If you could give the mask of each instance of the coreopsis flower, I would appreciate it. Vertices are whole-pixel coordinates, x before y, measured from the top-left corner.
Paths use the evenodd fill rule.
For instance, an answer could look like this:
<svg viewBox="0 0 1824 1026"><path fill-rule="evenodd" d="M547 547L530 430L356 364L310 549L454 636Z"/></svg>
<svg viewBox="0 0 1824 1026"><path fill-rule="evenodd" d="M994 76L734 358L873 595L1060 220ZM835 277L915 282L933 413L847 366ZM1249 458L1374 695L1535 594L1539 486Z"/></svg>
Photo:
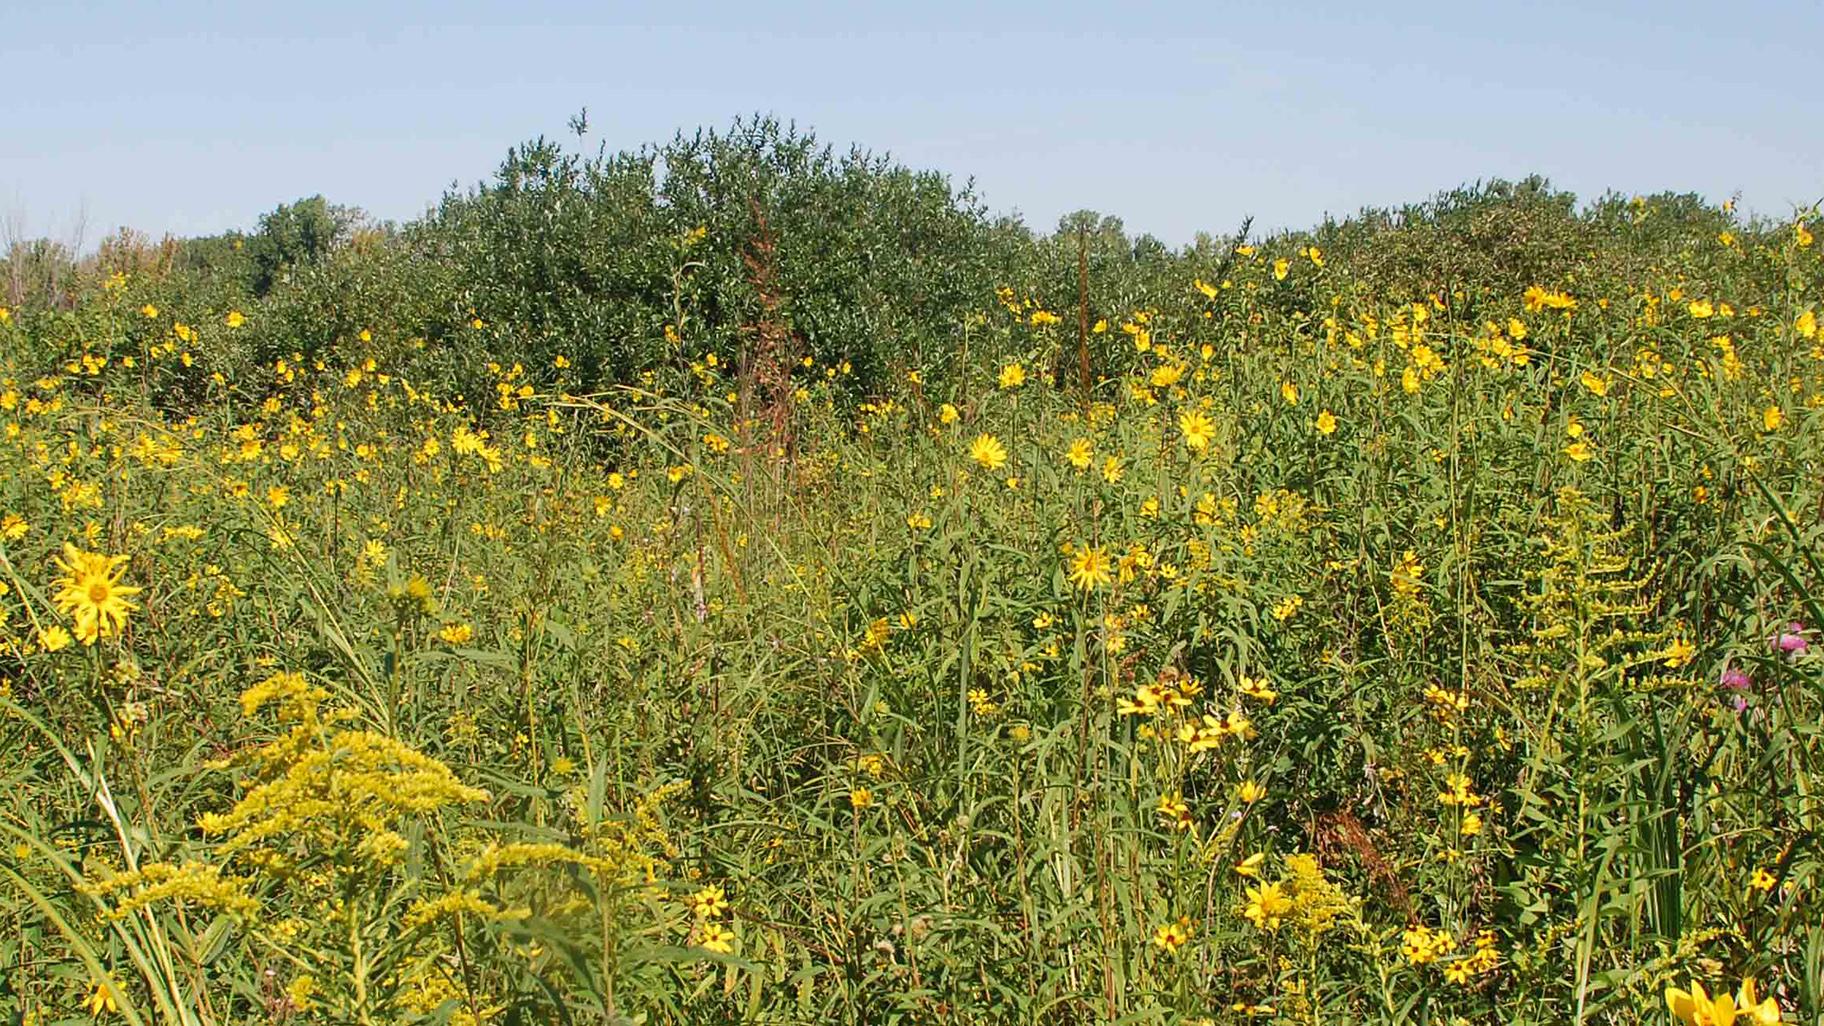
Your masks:
<svg viewBox="0 0 1824 1026"><path fill-rule="evenodd" d="M1152 940L1154 945L1169 954L1174 954L1188 942L1192 933L1192 927L1188 917L1182 916L1176 920L1162 925L1155 929Z"/></svg>
<svg viewBox="0 0 1824 1026"><path fill-rule="evenodd" d="M728 911L729 906L724 888L718 885L711 885L698 890L686 899L696 918L705 920L716 919Z"/></svg>
<svg viewBox="0 0 1824 1026"><path fill-rule="evenodd" d="M726 926L715 922L705 922L700 926L697 946L707 951L726 954L733 952L734 932Z"/></svg>
<svg viewBox="0 0 1824 1026"><path fill-rule="evenodd" d="M1420 966L1434 962L1455 948L1457 942L1444 930L1435 930L1423 925L1403 930L1401 949L1402 953L1411 965Z"/></svg>
<svg viewBox="0 0 1824 1026"><path fill-rule="evenodd" d="M1181 832L1188 831L1194 823L1189 807L1178 791L1160 796L1156 808L1156 814L1173 830Z"/></svg>
<svg viewBox="0 0 1824 1026"><path fill-rule="evenodd" d="M1338 426L1337 418L1330 410L1326 409L1319 413L1315 422L1316 430L1321 434L1327 436L1334 434Z"/></svg>
<svg viewBox="0 0 1824 1026"><path fill-rule="evenodd" d="M1249 676L1244 674L1240 678L1238 689L1243 695L1271 704L1277 699L1278 693L1271 687L1266 679Z"/></svg>

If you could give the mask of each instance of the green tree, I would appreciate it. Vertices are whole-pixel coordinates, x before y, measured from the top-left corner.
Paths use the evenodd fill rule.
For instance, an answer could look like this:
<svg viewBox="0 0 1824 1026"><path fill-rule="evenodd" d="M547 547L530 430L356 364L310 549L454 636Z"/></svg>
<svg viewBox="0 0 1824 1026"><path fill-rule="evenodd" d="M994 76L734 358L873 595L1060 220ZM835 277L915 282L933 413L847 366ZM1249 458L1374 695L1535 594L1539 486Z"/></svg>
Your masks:
<svg viewBox="0 0 1824 1026"><path fill-rule="evenodd" d="M279 206L262 216L250 246L253 264L253 289L256 294L265 295L293 266L318 262L340 243L346 242L364 218L357 208L329 204L321 194Z"/></svg>

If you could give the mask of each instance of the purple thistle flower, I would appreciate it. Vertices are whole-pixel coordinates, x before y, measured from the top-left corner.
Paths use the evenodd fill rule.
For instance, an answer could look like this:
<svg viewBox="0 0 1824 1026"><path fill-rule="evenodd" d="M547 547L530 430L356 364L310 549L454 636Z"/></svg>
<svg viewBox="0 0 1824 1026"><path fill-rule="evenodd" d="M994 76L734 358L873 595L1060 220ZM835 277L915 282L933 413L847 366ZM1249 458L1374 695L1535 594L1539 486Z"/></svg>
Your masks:
<svg viewBox="0 0 1824 1026"><path fill-rule="evenodd" d="M1783 630L1775 636L1772 643L1774 648L1781 653L1792 654L1803 653L1808 649L1809 645L1804 633L1806 628L1801 622L1793 621Z"/></svg>
<svg viewBox="0 0 1824 1026"><path fill-rule="evenodd" d="M1730 667L1722 672L1719 682L1722 687L1735 693L1730 699L1729 704L1735 712L1740 713L1746 711L1748 699L1745 693L1752 685L1752 677L1748 672L1739 668Z"/></svg>

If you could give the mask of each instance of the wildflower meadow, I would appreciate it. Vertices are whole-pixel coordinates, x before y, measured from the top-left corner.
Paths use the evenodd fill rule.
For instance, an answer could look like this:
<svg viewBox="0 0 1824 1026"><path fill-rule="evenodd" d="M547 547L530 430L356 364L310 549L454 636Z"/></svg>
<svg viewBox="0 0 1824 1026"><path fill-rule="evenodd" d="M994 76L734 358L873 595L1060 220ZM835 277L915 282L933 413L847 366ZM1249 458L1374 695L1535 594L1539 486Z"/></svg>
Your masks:
<svg viewBox="0 0 1824 1026"><path fill-rule="evenodd" d="M762 119L591 159L540 139L410 224L379 224L316 197L275 209L252 231L161 242L123 232L87 255L16 245L0 265L0 1021L13 1024L1024 1023L1824 1023L1824 335L1824 248L1816 209L1754 219L1690 195L1570 197L1540 180L1485 183L1285 234L1224 225L1175 250L1088 211L1043 232L989 213L965 187Z"/></svg>

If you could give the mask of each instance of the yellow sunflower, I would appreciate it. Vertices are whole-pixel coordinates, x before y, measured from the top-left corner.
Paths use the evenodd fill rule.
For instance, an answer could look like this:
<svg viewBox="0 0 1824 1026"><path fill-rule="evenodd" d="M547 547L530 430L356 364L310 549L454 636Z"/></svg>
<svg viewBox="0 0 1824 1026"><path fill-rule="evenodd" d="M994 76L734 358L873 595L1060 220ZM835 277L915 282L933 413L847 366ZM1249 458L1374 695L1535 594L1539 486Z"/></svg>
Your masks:
<svg viewBox="0 0 1824 1026"><path fill-rule="evenodd" d="M1111 561L1105 550L1099 547L1086 546L1076 550L1071 556L1068 577L1071 582L1085 591L1092 591L1099 587L1112 583Z"/></svg>
<svg viewBox="0 0 1824 1026"><path fill-rule="evenodd" d="M76 637L86 645L93 645L98 637L119 633L135 606L127 600L142 589L122 584L120 578L129 556L85 552L66 542L62 558L53 561L65 574L52 582L59 587L54 603L60 612L73 616Z"/></svg>

